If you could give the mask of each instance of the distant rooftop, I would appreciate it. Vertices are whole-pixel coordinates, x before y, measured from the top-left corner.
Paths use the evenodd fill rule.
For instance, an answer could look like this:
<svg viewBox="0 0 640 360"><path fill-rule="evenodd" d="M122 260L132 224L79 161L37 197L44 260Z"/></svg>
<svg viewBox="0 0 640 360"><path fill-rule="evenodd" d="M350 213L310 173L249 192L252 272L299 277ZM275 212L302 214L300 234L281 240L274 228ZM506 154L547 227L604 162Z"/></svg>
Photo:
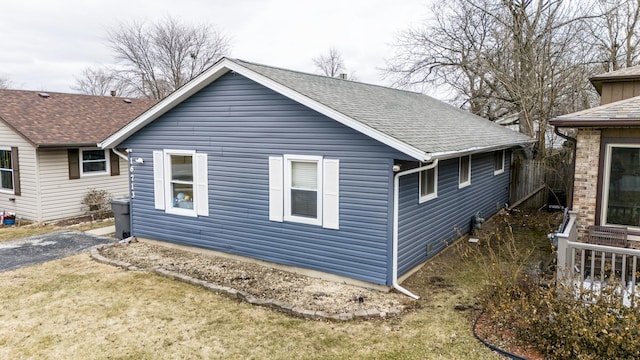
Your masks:
<svg viewBox="0 0 640 360"><path fill-rule="evenodd" d="M600 95L602 91L602 84L605 82L615 81L636 80L640 80L640 65L628 67L596 75L590 78L589 79L593 86L595 87Z"/></svg>
<svg viewBox="0 0 640 360"><path fill-rule="evenodd" d="M17 90L6 90L0 89L0 119L29 142L37 147L78 146L93 146L118 130L155 104L157 100L61 93Z"/></svg>

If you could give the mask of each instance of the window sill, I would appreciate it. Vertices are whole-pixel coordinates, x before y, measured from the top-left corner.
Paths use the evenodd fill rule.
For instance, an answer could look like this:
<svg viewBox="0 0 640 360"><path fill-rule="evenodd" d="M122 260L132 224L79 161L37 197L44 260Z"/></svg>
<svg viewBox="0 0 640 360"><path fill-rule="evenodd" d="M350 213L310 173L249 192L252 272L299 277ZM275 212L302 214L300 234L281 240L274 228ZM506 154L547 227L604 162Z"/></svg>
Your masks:
<svg viewBox="0 0 640 360"><path fill-rule="evenodd" d="M459 184L458 188L461 189L467 187L471 185L471 182L467 182L463 183L459 183Z"/></svg>
<svg viewBox="0 0 640 360"><path fill-rule="evenodd" d="M420 204L426 202L430 200L435 199L437 198L437 194L432 194L425 196L421 196L419 200L419 202Z"/></svg>
<svg viewBox="0 0 640 360"><path fill-rule="evenodd" d="M190 217L198 217L197 212L194 210L189 210L178 208L169 208L165 210L165 213L175 215Z"/></svg>
<svg viewBox="0 0 640 360"><path fill-rule="evenodd" d="M499 175L504 173L504 169L500 170L494 170L494 176Z"/></svg>
<svg viewBox="0 0 640 360"><path fill-rule="evenodd" d="M321 223L320 219L314 218L309 218L297 216L289 215L285 215L284 217L284 221L289 222L305 224L310 225L322 226L322 221Z"/></svg>
<svg viewBox="0 0 640 360"><path fill-rule="evenodd" d="M108 176L111 174L107 172L101 172L99 173L82 173L80 174L80 178L87 178L103 176Z"/></svg>

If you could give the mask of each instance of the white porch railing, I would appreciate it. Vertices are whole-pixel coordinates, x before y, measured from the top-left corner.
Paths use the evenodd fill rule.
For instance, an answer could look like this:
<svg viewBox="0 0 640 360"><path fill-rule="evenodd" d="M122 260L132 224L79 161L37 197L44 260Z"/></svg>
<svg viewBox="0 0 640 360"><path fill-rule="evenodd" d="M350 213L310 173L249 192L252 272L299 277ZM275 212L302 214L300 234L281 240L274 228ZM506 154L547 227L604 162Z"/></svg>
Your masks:
<svg viewBox="0 0 640 360"><path fill-rule="evenodd" d="M636 249L624 248L577 242L576 213L569 212L569 220L562 233L555 234L558 240L557 259L557 281L566 285L578 285L584 288L598 287L605 282L609 284L618 284L632 294L637 291L636 286L640 280L637 276L640 263L640 250Z"/></svg>

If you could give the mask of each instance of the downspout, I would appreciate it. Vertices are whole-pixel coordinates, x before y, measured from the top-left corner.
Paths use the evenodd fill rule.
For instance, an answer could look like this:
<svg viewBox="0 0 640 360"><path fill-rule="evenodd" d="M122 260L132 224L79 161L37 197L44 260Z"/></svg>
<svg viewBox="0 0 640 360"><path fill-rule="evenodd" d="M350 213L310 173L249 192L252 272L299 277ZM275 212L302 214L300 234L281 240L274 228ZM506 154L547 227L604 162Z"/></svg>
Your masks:
<svg viewBox="0 0 640 360"><path fill-rule="evenodd" d="M572 173L570 178L574 180L575 170L576 159L577 147L577 139L562 133L559 131L559 127L554 126L554 132L555 134L572 143L573 151L572 156L571 169ZM572 180L570 184L568 198L568 207L572 210L573 203L573 199L574 181Z"/></svg>
<svg viewBox="0 0 640 360"><path fill-rule="evenodd" d="M118 156L124 160L128 162L128 155L122 153L115 148L111 148L112 152L116 154Z"/></svg>
<svg viewBox="0 0 640 360"><path fill-rule="evenodd" d="M392 261L392 286L397 290L414 299L419 299L420 297L412 293L408 290L402 287L398 282L398 254L399 232L398 226L399 208L399 178L402 176L407 175L434 168L438 165L438 159L434 159L431 164L424 166L396 173L394 177L394 202L393 225Z"/></svg>

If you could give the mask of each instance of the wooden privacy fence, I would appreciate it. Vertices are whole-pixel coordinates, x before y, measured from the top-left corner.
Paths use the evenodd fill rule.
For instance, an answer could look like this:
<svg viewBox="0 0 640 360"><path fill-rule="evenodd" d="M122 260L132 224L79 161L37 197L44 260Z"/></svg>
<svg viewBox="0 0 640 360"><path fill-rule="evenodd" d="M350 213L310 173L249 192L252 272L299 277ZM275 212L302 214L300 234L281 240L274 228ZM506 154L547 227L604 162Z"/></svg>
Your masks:
<svg viewBox="0 0 640 360"><path fill-rule="evenodd" d="M513 208L519 206L537 208L544 206L546 201L545 170L543 161L539 160L525 159L517 156L513 162L511 170L510 193L510 207Z"/></svg>

